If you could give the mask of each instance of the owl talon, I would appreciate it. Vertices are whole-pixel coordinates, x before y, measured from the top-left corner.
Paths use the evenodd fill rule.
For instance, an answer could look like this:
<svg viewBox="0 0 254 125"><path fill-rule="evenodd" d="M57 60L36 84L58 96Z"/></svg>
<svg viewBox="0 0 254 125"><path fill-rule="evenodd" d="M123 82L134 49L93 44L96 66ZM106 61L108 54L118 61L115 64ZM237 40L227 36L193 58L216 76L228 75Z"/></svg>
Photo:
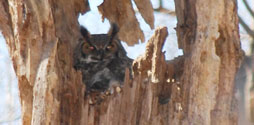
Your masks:
<svg viewBox="0 0 254 125"><path fill-rule="evenodd" d="M116 87L116 92L120 93L121 92L121 88L120 87Z"/></svg>
<svg viewBox="0 0 254 125"><path fill-rule="evenodd" d="M110 94L109 91L106 91L105 94L108 95Z"/></svg>
<svg viewBox="0 0 254 125"><path fill-rule="evenodd" d="M89 103L91 105L95 104L94 103L90 97L88 104Z"/></svg>

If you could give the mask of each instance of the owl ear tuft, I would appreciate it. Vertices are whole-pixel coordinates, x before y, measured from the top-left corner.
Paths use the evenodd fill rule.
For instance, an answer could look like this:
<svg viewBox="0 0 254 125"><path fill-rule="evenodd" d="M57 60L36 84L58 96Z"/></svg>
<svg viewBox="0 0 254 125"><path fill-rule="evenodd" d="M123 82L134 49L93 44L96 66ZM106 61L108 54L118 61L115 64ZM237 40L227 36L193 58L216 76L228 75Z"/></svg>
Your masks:
<svg viewBox="0 0 254 125"><path fill-rule="evenodd" d="M112 40L116 37L118 32L119 32L119 28L118 28L117 24L113 23L111 24L111 28L108 34L110 36L110 40Z"/></svg>
<svg viewBox="0 0 254 125"><path fill-rule="evenodd" d="M87 40L91 39L90 38L90 34L88 30L83 26L80 26L80 31L83 37Z"/></svg>

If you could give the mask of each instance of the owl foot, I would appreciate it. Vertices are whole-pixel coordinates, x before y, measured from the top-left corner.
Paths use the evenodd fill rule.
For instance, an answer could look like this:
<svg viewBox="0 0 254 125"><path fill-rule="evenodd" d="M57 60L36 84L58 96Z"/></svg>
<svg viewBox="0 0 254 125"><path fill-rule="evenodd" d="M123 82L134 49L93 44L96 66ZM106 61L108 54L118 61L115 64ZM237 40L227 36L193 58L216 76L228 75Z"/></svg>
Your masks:
<svg viewBox="0 0 254 125"><path fill-rule="evenodd" d="M120 86L113 86L111 87L107 90L103 92L95 91L89 93L88 96L88 100L89 98L88 103L91 105L93 105L102 103L105 99L111 95L112 95L116 93L120 93L122 90Z"/></svg>

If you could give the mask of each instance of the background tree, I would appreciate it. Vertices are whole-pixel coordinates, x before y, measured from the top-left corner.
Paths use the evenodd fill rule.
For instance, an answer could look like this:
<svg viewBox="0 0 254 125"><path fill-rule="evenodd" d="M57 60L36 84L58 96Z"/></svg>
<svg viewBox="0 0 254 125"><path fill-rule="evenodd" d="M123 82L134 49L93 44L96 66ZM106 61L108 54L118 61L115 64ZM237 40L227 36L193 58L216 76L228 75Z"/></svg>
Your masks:
<svg viewBox="0 0 254 125"><path fill-rule="evenodd" d="M240 64L242 56L242 51L240 45L237 14L236 9L237 7L235 1L221 0L210 1L194 0L187 1L181 0L175 1L176 5L176 12L178 23L176 28L178 37L179 48L182 48L184 52L183 56L170 61L165 61L164 55L161 51L167 34L166 28L160 28L156 30L154 36L149 40L145 54L134 61L133 68L134 76L133 80L126 77L124 86L121 92L108 97L99 105L89 105L89 98L84 98L84 86L81 81L81 74L72 68L72 54L79 37L77 18L79 12L83 13L88 10L87 2L79 0L65 1L40 1L26 0L22 1L12 0L2 0L0 3L0 27L9 47L10 54L14 64L14 68L18 77L21 102L23 115L22 116L23 124L128 124L237 124L237 120L236 101L234 97L234 76ZM143 40L142 32L139 27L130 1L126 0L120 1L106 0L99 8L103 16L107 18L112 22L116 22L120 27L120 38L126 41L129 45L133 45L139 39ZM134 0L145 21L153 28L153 20L151 3L147 0L146 1Z"/></svg>
<svg viewBox="0 0 254 125"><path fill-rule="evenodd" d="M235 80L237 88L239 88L240 91L239 106L240 122L238 123L247 124L251 124L251 122L254 123L254 40L254 32L253 27L251 30L251 26L246 23L242 17L246 15L244 15L238 14L240 24L246 32L246 33L249 38L246 40L244 41L243 39L242 41L251 43L250 44L250 52L245 54L243 62L237 75ZM245 7L247 11L251 17L252 21L254 20L254 12L250 5L246 0L242 0ZM247 21L250 22L250 20Z"/></svg>

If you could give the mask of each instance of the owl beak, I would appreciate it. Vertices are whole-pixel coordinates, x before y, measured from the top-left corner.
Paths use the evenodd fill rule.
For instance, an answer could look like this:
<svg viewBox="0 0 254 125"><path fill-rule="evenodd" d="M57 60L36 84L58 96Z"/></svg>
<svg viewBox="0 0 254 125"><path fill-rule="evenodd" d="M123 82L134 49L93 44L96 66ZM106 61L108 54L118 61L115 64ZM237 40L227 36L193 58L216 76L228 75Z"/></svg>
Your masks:
<svg viewBox="0 0 254 125"><path fill-rule="evenodd" d="M99 50L99 54L98 52L99 56L99 60L102 61L104 57L104 51L103 50Z"/></svg>

